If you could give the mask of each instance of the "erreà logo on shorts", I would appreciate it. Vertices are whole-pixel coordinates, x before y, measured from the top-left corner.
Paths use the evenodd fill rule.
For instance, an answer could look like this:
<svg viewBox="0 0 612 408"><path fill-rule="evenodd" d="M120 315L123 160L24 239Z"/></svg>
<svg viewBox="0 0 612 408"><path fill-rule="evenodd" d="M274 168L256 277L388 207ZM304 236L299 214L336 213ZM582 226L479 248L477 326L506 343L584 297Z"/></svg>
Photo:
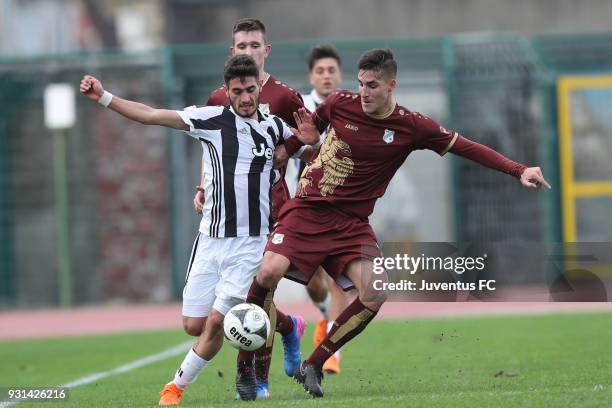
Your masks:
<svg viewBox="0 0 612 408"><path fill-rule="evenodd" d="M280 244L283 242L284 238L284 234L276 233L275 233L271 241L274 244Z"/></svg>

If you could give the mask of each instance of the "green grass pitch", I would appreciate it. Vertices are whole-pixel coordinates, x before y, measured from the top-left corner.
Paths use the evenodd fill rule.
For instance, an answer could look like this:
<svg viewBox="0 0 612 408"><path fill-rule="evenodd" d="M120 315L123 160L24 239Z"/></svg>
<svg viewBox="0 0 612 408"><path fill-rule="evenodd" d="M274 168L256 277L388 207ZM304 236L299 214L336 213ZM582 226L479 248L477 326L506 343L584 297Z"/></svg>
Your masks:
<svg viewBox="0 0 612 408"><path fill-rule="evenodd" d="M315 401L304 394L300 386L284 375L282 367L282 346L278 340L270 376L272 399L248 404L258 406L395 407L399 406L482 407L612 407L612 313L472 318L375 322L344 350L343 372L338 376L327 376L324 380L325 398ZM10 342L0 342L0 386L56 386L96 372L104 371L161 351L189 339L180 330L103 336ZM170 379L183 358L182 354L141 368L71 389L68 402L44 404L49 407L139 407L156 405L159 390ZM233 401L235 351L225 344L221 352L183 396L181 406L243 406L248 403ZM304 337L302 348L304 355L311 351L312 324ZM26 401L17 407L41 406Z"/></svg>

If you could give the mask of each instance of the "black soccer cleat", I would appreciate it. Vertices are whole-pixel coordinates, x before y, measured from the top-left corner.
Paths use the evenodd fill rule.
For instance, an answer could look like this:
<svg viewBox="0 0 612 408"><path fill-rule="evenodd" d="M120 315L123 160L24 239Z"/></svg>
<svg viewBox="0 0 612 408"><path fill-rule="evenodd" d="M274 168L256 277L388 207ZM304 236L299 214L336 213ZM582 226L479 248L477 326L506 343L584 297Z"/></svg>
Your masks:
<svg viewBox="0 0 612 408"><path fill-rule="evenodd" d="M238 364L236 378L236 388L241 400L246 401L256 400L257 394L257 385L254 365L254 361L240 361Z"/></svg>
<svg viewBox="0 0 612 408"><path fill-rule="evenodd" d="M303 361L294 373L293 377L298 382L303 385L305 391L314 397L323 397L324 394L321 386L321 382L323 378L323 373L321 369L306 361Z"/></svg>

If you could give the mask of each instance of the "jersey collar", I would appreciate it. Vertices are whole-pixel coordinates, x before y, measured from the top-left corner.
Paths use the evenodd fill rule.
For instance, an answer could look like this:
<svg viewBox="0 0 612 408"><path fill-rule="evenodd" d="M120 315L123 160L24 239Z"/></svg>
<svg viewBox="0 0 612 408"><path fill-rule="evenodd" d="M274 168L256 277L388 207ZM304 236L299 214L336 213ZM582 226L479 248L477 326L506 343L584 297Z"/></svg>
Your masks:
<svg viewBox="0 0 612 408"><path fill-rule="evenodd" d="M262 89L267 84L271 77L271 75L269 73L265 72L264 75L265 78L263 79L262 84Z"/></svg>
<svg viewBox="0 0 612 408"><path fill-rule="evenodd" d="M310 96L315 104L318 105L322 103L323 101L319 96L315 89L312 89L311 93L310 91Z"/></svg>

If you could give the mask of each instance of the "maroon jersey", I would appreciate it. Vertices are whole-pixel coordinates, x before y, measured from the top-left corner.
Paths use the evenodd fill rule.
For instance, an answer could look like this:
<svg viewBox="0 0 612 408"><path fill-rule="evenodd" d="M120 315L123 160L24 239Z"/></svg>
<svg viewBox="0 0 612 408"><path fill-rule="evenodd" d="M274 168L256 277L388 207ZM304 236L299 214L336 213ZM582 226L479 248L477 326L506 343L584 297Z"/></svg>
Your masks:
<svg viewBox="0 0 612 408"><path fill-rule="evenodd" d="M293 115L298 109L304 106L300 94L287 85L270 75L268 79L263 86L259 98L259 110L265 114L269 113L279 117L293 128L297 127ZM272 206L271 215L273 219L277 219L280 209L285 202L291 197L285 179L286 166L280 169L280 181L275 184L272 189ZM212 92L208 98L207 105L229 106L230 102L224 87L221 87Z"/></svg>
<svg viewBox="0 0 612 408"><path fill-rule="evenodd" d="M359 95L348 91L338 91L319 106L315 114L317 125L320 131L331 125L331 129L319 151L307 165L298 184L297 197L308 202L326 202L349 214L365 219L372 213L376 200L383 195L394 174L413 150L428 149L443 155L449 151L475 161L486 166L519 178L526 167L507 158L492 149L469 140L452 131L448 131L433 120L417 112L412 112L397 104L392 113L382 120L370 117L363 112Z"/></svg>
<svg viewBox="0 0 612 408"><path fill-rule="evenodd" d="M384 119L376 119L368 116L363 112L359 95L348 91L339 91L326 99L318 108L315 117L320 130L325 129L330 123L331 129L319 151L308 164L299 182L297 197L310 201L323 201L331 204L349 214L365 219L372 213L376 200L383 195L391 179L411 151L418 149L431 149L442 155L450 149L459 135L445 129L430 118L397 105L392 113Z"/></svg>

